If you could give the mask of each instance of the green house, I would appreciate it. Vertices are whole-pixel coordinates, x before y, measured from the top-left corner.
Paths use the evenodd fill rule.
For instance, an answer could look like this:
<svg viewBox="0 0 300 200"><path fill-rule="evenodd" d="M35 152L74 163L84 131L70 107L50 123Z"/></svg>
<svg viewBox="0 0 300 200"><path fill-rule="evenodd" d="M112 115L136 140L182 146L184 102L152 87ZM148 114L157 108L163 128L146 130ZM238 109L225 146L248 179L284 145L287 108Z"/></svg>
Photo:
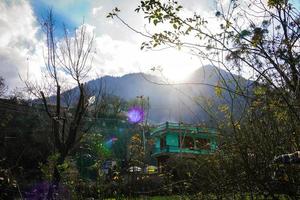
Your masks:
<svg viewBox="0 0 300 200"><path fill-rule="evenodd" d="M159 125L156 129L151 132L151 137L153 137L155 141L154 148L151 155L157 159L158 167L161 168L167 160L171 157L178 156L190 158L194 158L198 155L205 155L213 153L217 149L216 137L217 133L216 129L184 124L182 123L176 123L166 122L166 123Z"/></svg>

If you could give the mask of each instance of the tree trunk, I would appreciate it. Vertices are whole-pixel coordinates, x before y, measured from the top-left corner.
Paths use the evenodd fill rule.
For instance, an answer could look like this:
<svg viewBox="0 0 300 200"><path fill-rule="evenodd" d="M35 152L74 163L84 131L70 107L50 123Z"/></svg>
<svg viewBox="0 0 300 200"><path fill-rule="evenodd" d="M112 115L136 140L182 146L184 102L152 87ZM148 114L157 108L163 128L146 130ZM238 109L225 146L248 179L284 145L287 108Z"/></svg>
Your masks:
<svg viewBox="0 0 300 200"><path fill-rule="evenodd" d="M59 185L61 180L61 175L58 169L58 166L63 164L65 160L66 155L61 155L63 156L60 156L57 162L53 172L51 184L50 184L48 192L47 197L48 200L57 199L54 197L58 194L60 185L59 187Z"/></svg>

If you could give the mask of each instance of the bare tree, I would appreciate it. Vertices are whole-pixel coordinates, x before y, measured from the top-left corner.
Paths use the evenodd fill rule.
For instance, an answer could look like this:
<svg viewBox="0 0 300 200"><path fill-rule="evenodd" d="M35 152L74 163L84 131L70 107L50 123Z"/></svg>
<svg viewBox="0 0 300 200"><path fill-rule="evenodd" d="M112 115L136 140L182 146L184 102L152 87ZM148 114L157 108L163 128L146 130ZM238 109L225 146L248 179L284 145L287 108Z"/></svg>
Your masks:
<svg viewBox="0 0 300 200"><path fill-rule="evenodd" d="M41 98L46 112L52 122L53 130L53 137L55 150L59 155L53 174L52 186L49 188L48 199L52 199L56 188L58 187L61 177L61 176L57 166L62 164L71 151L80 140L83 132L84 118L90 103L89 98L91 97L92 93L83 82L91 68L93 58L92 54L94 35L88 32L86 27L83 23L79 28L75 29L74 35L70 36L68 30L64 26L64 38L58 41L55 32L55 25L52 11L51 9L42 25L42 27L46 35L46 52L44 56L46 72L45 77L46 77L40 85L29 81L25 81L26 86L31 93ZM62 95L62 86L64 86L65 82L60 75L62 73L66 74L74 80L78 88L78 91L72 91L67 94ZM55 96L55 101L54 105L51 105L50 100ZM48 98L49 94L53 94L52 98ZM62 105L62 101L66 101L64 105Z"/></svg>

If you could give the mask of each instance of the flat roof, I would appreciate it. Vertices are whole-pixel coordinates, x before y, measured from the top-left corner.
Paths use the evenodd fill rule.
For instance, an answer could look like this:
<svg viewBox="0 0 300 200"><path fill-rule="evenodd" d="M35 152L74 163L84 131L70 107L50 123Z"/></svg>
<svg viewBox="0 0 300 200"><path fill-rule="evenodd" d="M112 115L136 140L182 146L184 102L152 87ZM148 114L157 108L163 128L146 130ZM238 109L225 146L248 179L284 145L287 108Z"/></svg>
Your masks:
<svg viewBox="0 0 300 200"><path fill-rule="evenodd" d="M178 131L184 131L184 133L191 134L199 134L204 135L202 134L210 135L214 135L217 133L217 129L200 126L189 124L179 123L171 122L167 122L162 124L161 124L153 130L150 134L151 136L160 135L161 135L171 130Z"/></svg>

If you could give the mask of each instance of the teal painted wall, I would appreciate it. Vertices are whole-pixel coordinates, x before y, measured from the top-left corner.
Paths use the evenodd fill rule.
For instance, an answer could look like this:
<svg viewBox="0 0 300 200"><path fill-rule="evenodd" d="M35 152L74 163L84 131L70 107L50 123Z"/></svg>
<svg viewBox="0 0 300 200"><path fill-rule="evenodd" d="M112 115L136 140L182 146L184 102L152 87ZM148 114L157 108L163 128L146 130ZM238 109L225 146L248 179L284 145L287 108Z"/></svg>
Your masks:
<svg viewBox="0 0 300 200"><path fill-rule="evenodd" d="M217 146L216 137L217 132L215 129L207 128L194 127L190 126L191 127L185 127L180 129L178 124L173 123L166 123L166 125L163 125L152 132L151 134L155 139L155 151L153 155L165 152L182 153L204 154L208 154L212 153L216 150ZM180 132L182 136L191 136L195 138L199 138L208 139L210 142L210 149L196 149L198 148L192 149L186 148L180 149L179 144L179 138ZM160 139L161 137L165 137L166 141L166 147L162 148L160 148Z"/></svg>
<svg viewBox="0 0 300 200"><path fill-rule="evenodd" d="M167 145L174 146L178 146L178 135L173 133L167 133L166 136L166 141Z"/></svg>
<svg viewBox="0 0 300 200"><path fill-rule="evenodd" d="M161 138L157 137L155 139L155 147L156 149L160 148L160 139Z"/></svg>
<svg viewBox="0 0 300 200"><path fill-rule="evenodd" d="M210 141L211 145L211 150L216 150L217 148L217 143L215 139L211 139Z"/></svg>

